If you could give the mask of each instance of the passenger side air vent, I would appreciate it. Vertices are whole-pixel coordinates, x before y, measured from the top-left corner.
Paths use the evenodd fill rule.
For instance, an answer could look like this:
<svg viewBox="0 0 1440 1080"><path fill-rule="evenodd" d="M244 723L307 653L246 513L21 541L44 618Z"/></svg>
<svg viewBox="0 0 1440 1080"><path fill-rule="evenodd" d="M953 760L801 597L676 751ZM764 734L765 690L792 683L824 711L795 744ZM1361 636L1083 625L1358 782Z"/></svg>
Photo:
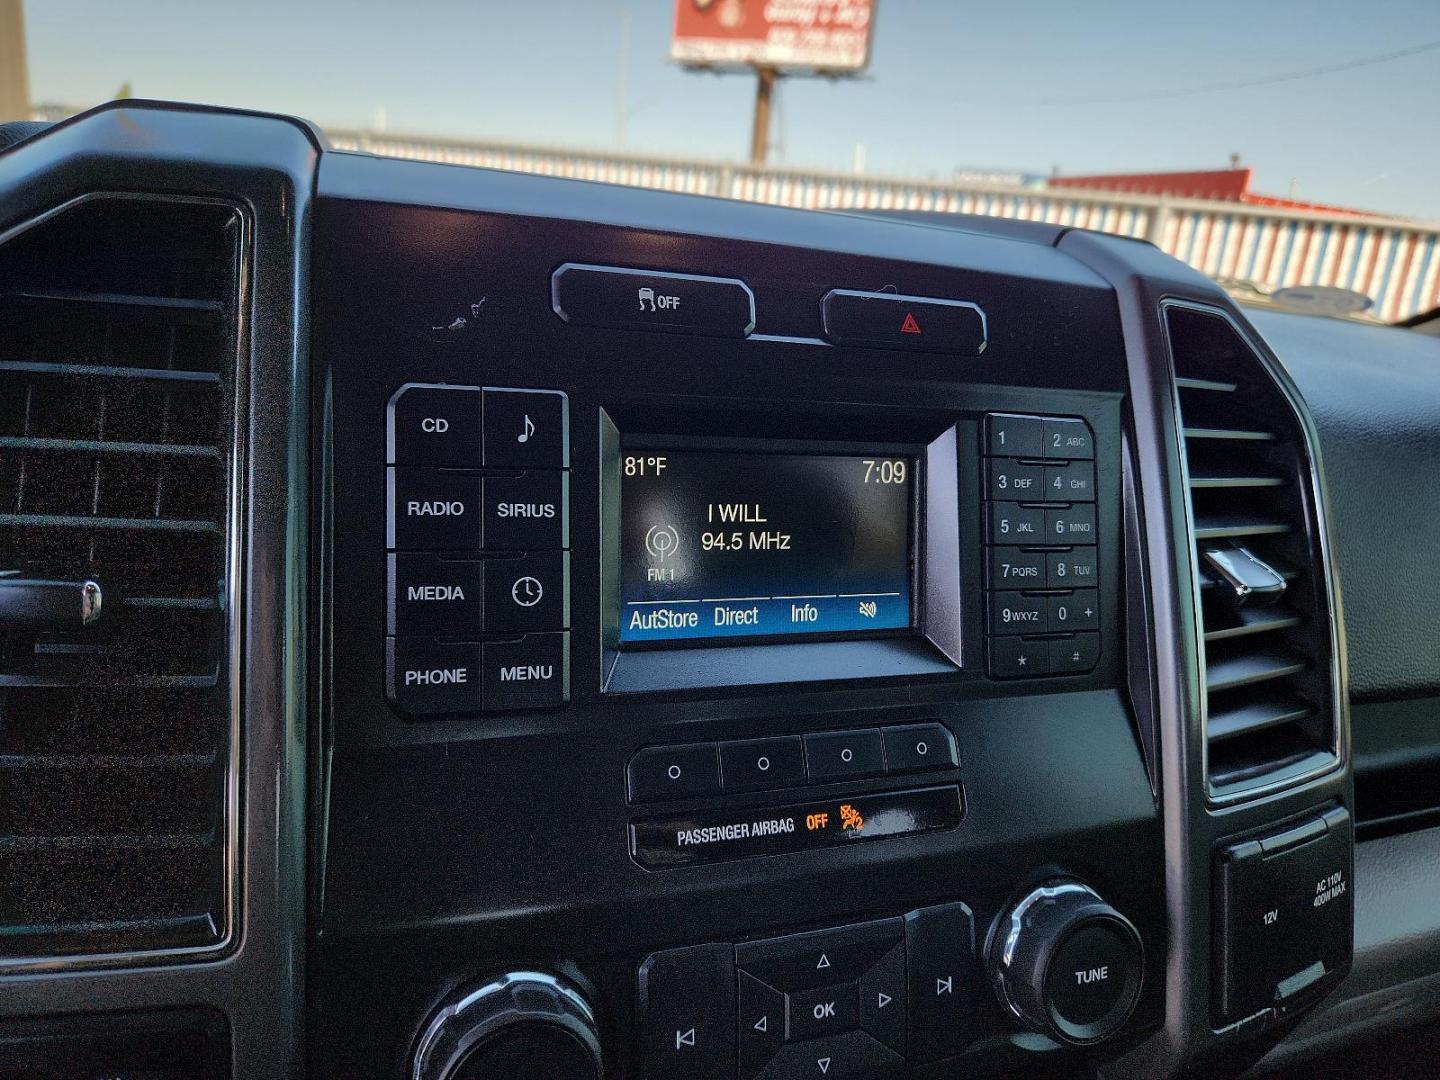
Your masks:
<svg viewBox="0 0 1440 1080"><path fill-rule="evenodd" d="M231 496L241 277L242 218L230 207L210 202L119 196L88 198L36 223L0 247L0 966L26 966L41 958L192 954L221 947L230 934L237 718L232 702Z"/></svg>
<svg viewBox="0 0 1440 1080"><path fill-rule="evenodd" d="M1223 798L1292 781L1335 764L1337 757L1334 642L1328 579L1307 441L1295 405L1229 319L1219 311L1173 303L1165 307L1183 429L1203 646L1208 780L1212 797Z"/></svg>

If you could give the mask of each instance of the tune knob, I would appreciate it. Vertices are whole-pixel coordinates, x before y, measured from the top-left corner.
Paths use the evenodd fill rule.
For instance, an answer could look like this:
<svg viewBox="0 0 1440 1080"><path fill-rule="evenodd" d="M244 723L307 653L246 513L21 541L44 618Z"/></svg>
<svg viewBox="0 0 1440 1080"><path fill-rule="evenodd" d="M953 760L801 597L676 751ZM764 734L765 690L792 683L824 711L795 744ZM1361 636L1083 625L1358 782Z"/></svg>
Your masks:
<svg viewBox="0 0 1440 1080"><path fill-rule="evenodd" d="M416 1047L410 1080L601 1080L603 1074L601 1050L593 1011L577 990L551 975L533 972L515 972L447 1001L429 1022Z"/></svg>
<svg viewBox="0 0 1440 1080"><path fill-rule="evenodd" d="M1055 879L1038 886L1007 912L993 934L988 960L994 988L1003 1008L1027 1027L1067 1044L1084 1045L1104 1040L1127 1022L1140 995L1144 952L1138 932L1129 921L1087 886L1069 879Z"/></svg>

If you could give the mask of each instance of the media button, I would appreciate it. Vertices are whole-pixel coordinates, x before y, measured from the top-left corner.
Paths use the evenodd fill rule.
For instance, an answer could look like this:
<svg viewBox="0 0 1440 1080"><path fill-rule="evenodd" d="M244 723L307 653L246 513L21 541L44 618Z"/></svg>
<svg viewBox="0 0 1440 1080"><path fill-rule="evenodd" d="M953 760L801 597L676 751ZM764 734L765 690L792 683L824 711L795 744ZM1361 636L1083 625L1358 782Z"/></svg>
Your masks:
<svg viewBox="0 0 1440 1080"><path fill-rule="evenodd" d="M389 512L387 524L387 546L392 549L409 550L474 550L480 546L480 482L478 478L428 469L392 468L387 470Z"/></svg>
<svg viewBox="0 0 1440 1080"><path fill-rule="evenodd" d="M724 742L720 747L723 787L726 792L761 790L801 785L805 783L804 756L800 736Z"/></svg>
<svg viewBox="0 0 1440 1080"><path fill-rule="evenodd" d="M488 387L484 389L483 418L484 465L488 467L564 468L569 465L568 451L567 398L563 393L555 391L501 389Z"/></svg>
<svg viewBox="0 0 1440 1080"><path fill-rule="evenodd" d="M485 642L482 647L481 662L482 699L485 712L558 707L568 701L568 668L569 650L568 633L532 633L513 641Z"/></svg>
<svg viewBox="0 0 1440 1080"><path fill-rule="evenodd" d="M720 781L717 748L714 743L654 747L641 750L631 759L627 771L627 783L630 802L636 803L709 794L719 791Z"/></svg>
<svg viewBox="0 0 1440 1080"><path fill-rule="evenodd" d="M882 729L888 773L893 774L956 767L959 763L954 736L940 723L927 723Z"/></svg>
<svg viewBox="0 0 1440 1080"><path fill-rule="evenodd" d="M442 643L428 638L402 638L386 637L386 689L389 700L400 711L412 717L472 712L478 710L481 698L480 649L479 645Z"/></svg>
<svg viewBox="0 0 1440 1080"><path fill-rule="evenodd" d="M989 519L989 542L993 544L1042 544L1055 542L1045 539L1045 509L1038 507L1024 506L1010 502L995 502L988 505Z"/></svg>
<svg viewBox="0 0 1440 1080"><path fill-rule="evenodd" d="M393 553L387 556L388 597L387 610L387 633L403 635L448 632L477 632L481 626L480 563L443 560L435 555L423 554Z"/></svg>
<svg viewBox="0 0 1440 1080"><path fill-rule="evenodd" d="M554 550L568 547L567 473L552 471L529 471L517 477L497 476L485 477L483 487L484 508L483 537L485 549L494 550Z"/></svg>
<svg viewBox="0 0 1440 1080"><path fill-rule="evenodd" d="M484 561L484 628L491 632L566 629L569 624L569 553L559 551L532 553L516 558L492 558Z"/></svg>
<svg viewBox="0 0 1440 1080"><path fill-rule="evenodd" d="M1045 596L1034 597L1012 592L996 592L990 596L991 632L998 635L1013 635L1043 633L1048 629L1047 602Z"/></svg>
<svg viewBox="0 0 1440 1080"><path fill-rule="evenodd" d="M474 387L411 383L401 387L390 400L388 410L387 463L403 465L428 465L470 468L480 465L480 389Z"/></svg>
<svg viewBox="0 0 1440 1080"><path fill-rule="evenodd" d="M809 778L813 783L881 775L884 771L883 744L879 729L855 730L805 735L805 748Z"/></svg>
<svg viewBox="0 0 1440 1080"><path fill-rule="evenodd" d="M628 330L652 331L743 338L752 333L755 323L754 297L746 283L737 279L569 263L556 270L551 279L553 311L568 324Z"/></svg>

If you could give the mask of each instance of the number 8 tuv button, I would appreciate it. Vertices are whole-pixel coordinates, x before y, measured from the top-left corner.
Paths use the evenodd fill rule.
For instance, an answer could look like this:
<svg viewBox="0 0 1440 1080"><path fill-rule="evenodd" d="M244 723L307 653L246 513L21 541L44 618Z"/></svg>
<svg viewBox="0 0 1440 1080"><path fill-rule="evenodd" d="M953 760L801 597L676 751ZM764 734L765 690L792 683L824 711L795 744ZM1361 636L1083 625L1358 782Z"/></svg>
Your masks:
<svg viewBox="0 0 1440 1080"><path fill-rule="evenodd" d="M627 772L627 787L630 801L635 803L687 797L718 792L720 785L717 746L712 743L647 748L640 751L630 761Z"/></svg>

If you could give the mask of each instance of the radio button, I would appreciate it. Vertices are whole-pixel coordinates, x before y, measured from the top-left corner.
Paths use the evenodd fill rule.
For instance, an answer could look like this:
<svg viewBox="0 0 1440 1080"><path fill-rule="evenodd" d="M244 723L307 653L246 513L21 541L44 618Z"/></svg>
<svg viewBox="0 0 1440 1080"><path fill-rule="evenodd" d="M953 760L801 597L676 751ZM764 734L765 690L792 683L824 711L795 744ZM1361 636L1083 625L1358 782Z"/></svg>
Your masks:
<svg viewBox="0 0 1440 1080"><path fill-rule="evenodd" d="M481 699L480 645L440 643L427 638L402 638L386 637L386 688L388 700L400 711L411 717L418 717L478 711Z"/></svg>
<svg viewBox="0 0 1440 1080"><path fill-rule="evenodd" d="M986 453L993 456L1039 458L1043 457L1044 435L1044 421L1041 417L993 413L986 417Z"/></svg>
<svg viewBox="0 0 1440 1080"><path fill-rule="evenodd" d="M1046 554L1025 552L1016 547L996 547L991 549L988 586L992 589L1032 589L1045 587L1047 576Z"/></svg>
<svg viewBox="0 0 1440 1080"><path fill-rule="evenodd" d="M1043 544L1056 542L1045 538L1046 510L1039 507L1029 507L1010 502L996 502L988 504L989 520L988 541L993 544Z"/></svg>
<svg viewBox="0 0 1440 1080"><path fill-rule="evenodd" d="M387 463L403 465L427 465L473 468L480 464L481 391L476 387L406 384L391 398L388 408Z"/></svg>
<svg viewBox="0 0 1440 1080"><path fill-rule="evenodd" d="M484 391L483 416L484 463L486 467L568 468L567 398L562 392L552 391L496 389L487 387Z"/></svg>
<svg viewBox="0 0 1440 1080"><path fill-rule="evenodd" d="M1099 621L1098 603L1096 597L1096 590L1078 590L1067 596L1049 596L1048 623L1051 632L1072 631L1089 631L1098 629Z"/></svg>
<svg viewBox="0 0 1440 1080"><path fill-rule="evenodd" d="M761 790L803 785L806 777L802 742L799 736L724 742L720 747L723 787L726 792Z"/></svg>
<svg viewBox="0 0 1440 1080"><path fill-rule="evenodd" d="M1081 544L1092 545L1096 543L1096 517L1094 504L1080 504L1064 509L1050 509L1045 511L1045 543L1058 544Z"/></svg>
<svg viewBox="0 0 1440 1080"><path fill-rule="evenodd" d="M403 469L391 468L387 470L389 512L387 524L387 546L392 549L409 550L474 550L480 546L480 479L428 469Z"/></svg>
<svg viewBox="0 0 1440 1080"><path fill-rule="evenodd" d="M755 328L754 296L743 280L579 264L562 265L551 278L552 309L567 324L631 330L695 334L734 338L746 338Z"/></svg>
<svg viewBox="0 0 1440 1080"><path fill-rule="evenodd" d="M569 624L568 568L570 556L565 552L540 552L513 558L488 559L484 564L484 628L490 632L565 629Z"/></svg>
<svg viewBox="0 0 1440 1080"><path fill-rule="evenodd" d="M997 637L989 639L989 674L992 678L1003 679L1044 676L1050 673L1049 643L1045 641L1030 641L1012 637Z"/></svg>
<svg viewBox="0 0 1440 1080"><path fill-rule="evenodd" d="M1069 552L1053 553L1048 556L1047 562L1046 581L1050 588L1066 588L1095 586L1098 582L1096 549L1091 548L1077 548Z"/></svg>
<svg viewBox="0 0 1440 1080"><path fill-rule="evenodd" d="M1053 502L1093 502L1095 498L1095 472L1093 463L1073 462L1065 465L1049 465L1044 468L1043 500Z"/></svg>
<svg viewBox="0 0 1440 1080"><path fill-rule="evenodd" d="M486 548L492 550L553 550L568 547L567 473L532 471L517 477L493 476L484 478L483 490L484 506L483 540Z"/></svg>
<svg viewBox="0 0 1440 1080"><path fill-rule="evenodd" d="M1027 465L1008 459L990 459L989 464L989 478L988 497L997 500L1036 501L1046 497L1043 488L1046 470L1038 465Z"/></svg>
<svg viewBox="0 0 1440 1080"><path fill-rule="evenodd" d="M719 792L720 780L717 746L713 743L655 747L642 750L631 759L627 771L628 800L634 803L681 798Z"/></svg>
<svg viewBox="0 0 1440 1080"><path fill-rule="evenodd" d="M950 731L938 722L882 729L888 773L893 774L956 767L959 763L955 740Z"/></svg>
<svg viewBox="0 0 1440 1080"><path fill-rule="evenodd" d="M1093 459L1095 455L1092 435L1086 421L1075 419L1046 418L1044 422L1044 457L1052 459Z"/></svg>
<svg viewBox="0 0 1440 1080"><path fill-rule="evenodd" d="M879 729L858 730L805 735L804 739L809 778L813 783L881 775L884 771L883 744Z"/></svg>
<svg viewBox="0 0 1440 1080"><path fill-rule="evenodd" d="M514 641L486 642L482 645L481 662L482 699L485 712L558 707L568 701L568 671L569 645L567 633L532 633Z"/></svg>
<svg viewBox="0 0 1440 1080"><path fill-rule="evenodd" d="M1061 675L1087 674L1097 666L1101 649L1101 638L1097 632L1076 633L1070 638L1056 639L1049 642L1051 675Z"/></svg>
<svg viewBox="0 0 1440 1080"><path fill-rule="evenodd" d="M388 596L387 611L387 633L404 635L429 633L478 631L481 626L481 571L479 563L442 560L434 555L393 553L387 557Z"/></svg>
<svg viewBox="0 0 1440 1080"><path fill-rule="evenodd" d="M1045 597L1032 597L1010 592L1000 592L991 595L991 632L998 635L1014 635L1044 633L1048 628L1047 602Z"/></svg>

